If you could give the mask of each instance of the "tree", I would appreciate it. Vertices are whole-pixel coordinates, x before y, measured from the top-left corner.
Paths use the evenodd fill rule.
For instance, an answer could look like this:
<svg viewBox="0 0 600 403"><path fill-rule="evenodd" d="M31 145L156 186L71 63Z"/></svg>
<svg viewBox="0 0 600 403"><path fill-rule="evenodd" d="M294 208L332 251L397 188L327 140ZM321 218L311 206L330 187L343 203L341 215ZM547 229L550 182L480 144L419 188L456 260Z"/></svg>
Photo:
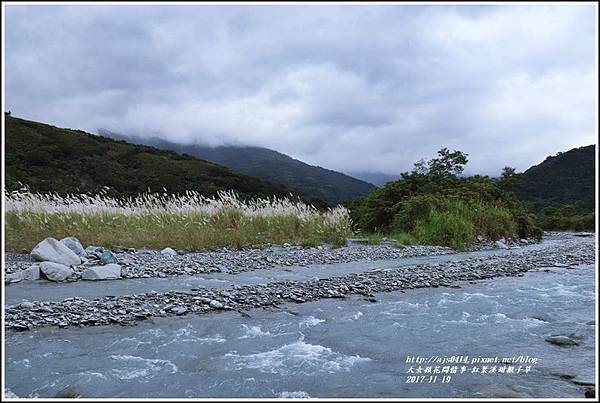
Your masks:
<svg viewBox="0 0 600 403"><path fill-rule="evenodd" d="M501 180L507 180L515 176L516 174L516 169L512 167L508 166L505 166L502 170Z"/></svg>
<svg viewBox="0 0 600 403"><path fill-rule="evenodd" d="M468 163L467 154L457 150L451 151L445 147L438 151L438 158L434 158L428 161L421 160L415 163L412 173L422 175L426 175L435 178L446 179L444 178L455 177L464 171L464 165Z"/></svg>

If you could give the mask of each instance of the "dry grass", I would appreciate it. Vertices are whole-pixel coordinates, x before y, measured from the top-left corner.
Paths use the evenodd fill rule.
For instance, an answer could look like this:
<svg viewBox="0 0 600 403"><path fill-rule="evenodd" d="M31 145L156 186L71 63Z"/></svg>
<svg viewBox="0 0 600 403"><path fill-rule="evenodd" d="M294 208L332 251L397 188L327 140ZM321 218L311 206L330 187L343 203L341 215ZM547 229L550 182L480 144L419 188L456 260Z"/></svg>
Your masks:
<svg viewBox="0 0 600 403"><path fill-rule="evenodd" d="M310 245L326 243L338 246L344 244L347 236L351 235L351 224L347 209L340 206L323 212L310 205L285 199L259 199L247 202L241 201L233 192L222 192L212 199L191 191L179 196L163 194L142 194L137 197L119 200L100 195L71 195L64 197L54 194L39 194L23 189L5 195L6 249L16 251L29 250L46 237L62 238L68 236L75 236L85 245L98 245L109 247L163 248L167 247L189 250L207 250L226 246L237 248L263 246L268 243Z"/></svg>

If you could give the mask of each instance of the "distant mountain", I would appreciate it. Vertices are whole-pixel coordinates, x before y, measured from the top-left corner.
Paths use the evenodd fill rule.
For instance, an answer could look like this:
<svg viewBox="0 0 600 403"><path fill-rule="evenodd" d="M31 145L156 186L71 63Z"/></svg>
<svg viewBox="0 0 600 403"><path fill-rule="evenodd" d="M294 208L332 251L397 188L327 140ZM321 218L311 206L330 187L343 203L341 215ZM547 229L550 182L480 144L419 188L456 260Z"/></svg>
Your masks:
<svg viewBox="0 0 600 403"><path fill-rule="evenodd" d="M573 204L580 213L594 212L595 206L595 156L596 152L595 144L583 147L577 148L548 157L541 163L531 167L524 172L524 181L512 189L520 200L529 202L534 210L538 211L547 206L555 207L565 204Z"/></svg>
<svg viewBox="0 0 600 403"><path fill-rule="evenodd" d="M99 134L117 139L121 139L133 143L140 143L166 150L172 150L226 166L236 171L257 177L275 184L280 184L308 195L325 201L332 205L338 204L350 200L365 196L375 187L371 184L332 170L310 165L281 153L270 149L258 147L225 146L213 147L194 145L183 145L156 138L138 138L115 133L99 128Z"/></svg>
<svg viewBox="0 0 600 403"><path fill-rule="evenodd" d="M67 193L97 193L104 187L109 187L108 196L127 196L145 192L149 189L153 192L162 192L165 187L169 193L182 193L188 190L194 190L207 196L214 195L221 190L233 190L243 198L256 197L288 196L291 191L283 186L272 184L260 179L235 172L226 167L192 157L147 146L130 144L76 130L60 128L45 124L21 119L5 114L5 177L8 191L17 188L19 182L28 185L32 191ZM303 200L319 205L324 205L319 201L304 196Z"/></svg>
<svg viewBox="0 0 600 403"><path fill-rule="evenodd" d="M385 183L397 180L400 178L400 175L392 175L379 172L350 172L349 175L358 179L365 181L374 185L378 187L382 187Z"/></svg>

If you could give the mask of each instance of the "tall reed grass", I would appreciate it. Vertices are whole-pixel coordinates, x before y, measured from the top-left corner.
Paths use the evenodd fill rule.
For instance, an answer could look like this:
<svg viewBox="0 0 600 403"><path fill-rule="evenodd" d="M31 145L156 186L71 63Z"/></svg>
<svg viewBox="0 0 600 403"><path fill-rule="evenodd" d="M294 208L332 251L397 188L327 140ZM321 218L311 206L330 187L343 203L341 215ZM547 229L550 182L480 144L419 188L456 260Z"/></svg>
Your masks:
<svg viewBox="0 0 600 403"><path fill-rule="evenodd" d="M94 195L84 194L61 196L57 194L32 193L26 188L5 194L6 249L16 251L29 250L46 237L62 238L68 236L75 236L85 245L98 245L109 247L163 248L167 247L189 250L206 250L224 247L242 248L263 246L268 243L280 244L287 243L307 246L326 243L338 246L345 244L347 236L351 234L351 223L347 209L340 206L323 212L313 206L287 199L258 199L242 202L234 192L220 192L214 197L206 197L191 190L182 195L149 193L122 199L109 198L103 193Z"/></svg>

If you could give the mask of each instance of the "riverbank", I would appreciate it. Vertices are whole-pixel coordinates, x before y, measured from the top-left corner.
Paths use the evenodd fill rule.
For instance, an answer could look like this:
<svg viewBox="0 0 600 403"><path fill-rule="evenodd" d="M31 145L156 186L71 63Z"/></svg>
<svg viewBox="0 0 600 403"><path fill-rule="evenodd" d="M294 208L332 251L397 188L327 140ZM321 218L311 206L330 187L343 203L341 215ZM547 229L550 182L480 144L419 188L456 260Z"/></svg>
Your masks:
<svg viewBox="0 0 600 403"><path fill-rule="evenodd" d="M147 292L129 295L107 296L91 300L75 297L57 301L33 301L7 307L5 325L7 329L22 330L48 326L70 327L75 326L96 326L112 324L132 325L144 320L161 317L204 313L226 310L235 310L241 313L254 308L274 308L289 302L301 303L329 298L343 298L355 294L364 296L367 300L374 301L373 293L399 291L416 288L433 287L457 287L459 282L507 276L519 276L527 271L543 267L570 266L595 263L595 238L570 237L558 242L531 248L510 250L506 255L489 257L470 258L457 262L453 261L437 264L422 264L397 268L378 269L363 273L352 273L345 275L301 281L276 281L263 284L237 285L224 289L215 289L198 287L187 290L160 292ZM324 251L315 247L316 251Z"/></svg>

